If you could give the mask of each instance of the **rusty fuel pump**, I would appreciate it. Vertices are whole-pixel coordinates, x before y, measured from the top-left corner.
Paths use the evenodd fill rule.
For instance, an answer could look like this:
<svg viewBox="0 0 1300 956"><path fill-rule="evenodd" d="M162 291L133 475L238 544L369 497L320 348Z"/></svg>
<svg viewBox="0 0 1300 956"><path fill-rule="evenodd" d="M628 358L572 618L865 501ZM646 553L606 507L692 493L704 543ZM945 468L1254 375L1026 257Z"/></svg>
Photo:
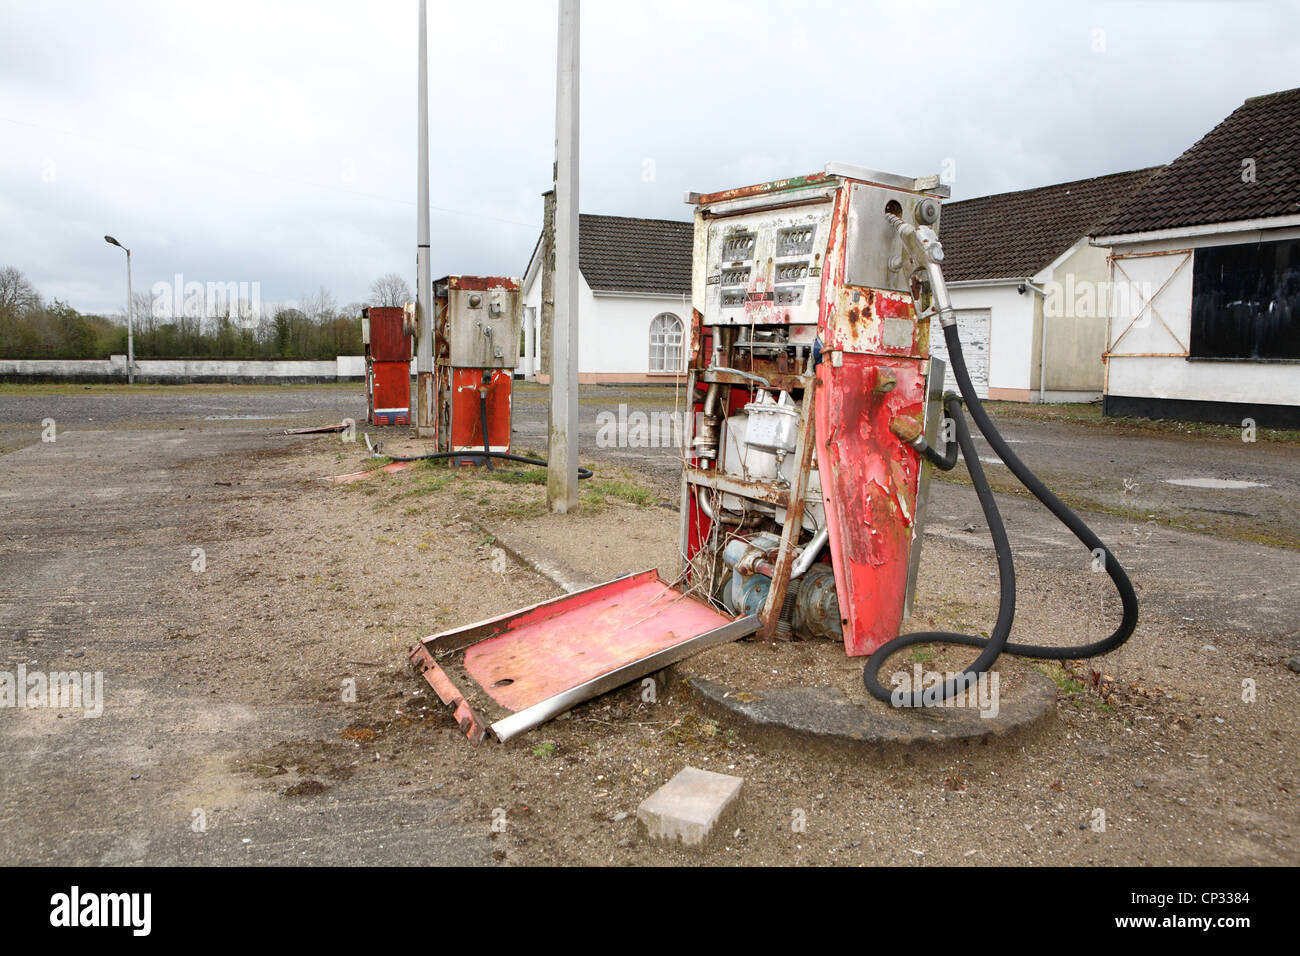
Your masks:
<svg viewBox="0 0 1300 956"><path fill-rule="evenodd" d="M870 695L899 707L928 706L960 693L1003 652L1062 659L1105 653L1127 640L1137 623L1137 600L1124 570L1091 530L1033 476L997 433L972 388L942 273L941 200L949 194L936 177L916 179L833 163L820 173L687 198L695 208L688 403L691 410L682 450L679 544L683 571L671 582L647 571L426 639L413 648L410 658L475 743L490 732L503 741L579 703L718 643L756 634L765 639L829 639L842 642L849 657L866 656L863 681ZM1121 596L1124 618L1110 637L1091 645L1059 648L1008 643L1015 603L1014 569L1007 537L965 421L962 403L1006 466L1103 561ZM899 635L914 586L930 468L952 469L961 450L994 538L1003 600L989 639L941 631ZM904 646L931 640L981 647L977 660L935 693L894 696L877 679L883 660ZM931 318L941 325L962 395L942 395L943 364L929 356ZM940 438L940 422L950 422L956 441Z"/></svg>
<svg viewBox="0 0 1300 956"><path fill-rule="evenodd" d="M514 277L448 276L434 282L435 378L435 432L438 451L450 454L464 452L465 456L451 458L457 463L491 465L491 457L470 454L478 450L509 455L511 444L513 372L518 363L521 320L520 281Z"/></svg>

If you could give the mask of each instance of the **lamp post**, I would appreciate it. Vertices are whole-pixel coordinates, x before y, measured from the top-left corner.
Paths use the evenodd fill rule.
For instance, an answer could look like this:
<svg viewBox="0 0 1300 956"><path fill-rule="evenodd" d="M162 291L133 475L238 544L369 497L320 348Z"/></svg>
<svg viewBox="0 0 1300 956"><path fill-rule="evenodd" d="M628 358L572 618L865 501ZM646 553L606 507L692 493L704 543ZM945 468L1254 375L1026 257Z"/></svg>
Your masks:
<svg viewBox="0 0 1300 956"><path fill-rule="evenodd" d="M418 25L417 156L417 241L416 310L418 334L416 353L417 366L416 437L430 438L435 436L434 387L434 345L432 291L430 267L429 146L428 123L428 57L426 0L420 0Z"/></svg>
<svg viewBox="0 0 1300 956"><path fill-rule="evenodd" d="M128 295L127 306L128 344L127 356L128 384L133 384L134 380L133 331L132 313L133 309L133 300L131 278L131 269L130 250L124 246L112 236L105 235L104 239L108 243L123 249L126 254Z"/></svg>

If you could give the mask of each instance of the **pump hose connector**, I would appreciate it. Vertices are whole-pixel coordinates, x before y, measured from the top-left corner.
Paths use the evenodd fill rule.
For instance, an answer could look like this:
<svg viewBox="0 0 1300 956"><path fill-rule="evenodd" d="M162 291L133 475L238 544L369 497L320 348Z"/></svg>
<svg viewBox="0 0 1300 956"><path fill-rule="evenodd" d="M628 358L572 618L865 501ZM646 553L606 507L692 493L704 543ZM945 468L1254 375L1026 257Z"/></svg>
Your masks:
<svg viewBox="0 0 1300 956"><path fill-rule="evenodd" d="M865 664L862 681L874 698L901 707L933 706L966 691L1005 652L1024 657L1060 660L1087 658L1107 653L1124 644L1134 632L1138 618L1138 603L1132 583L1120 563L1092 530L1017 457L994 426L975 391L964 358L955 319L939 264L922 245L915 228L897 217L889 216L909 252L928 276L935 305L942 324L952 369L970 415L994 452L1022 484L1092 552L1098 555L1121 598L1122 616L1119 625L1109 636L1091 644L1064 646L1021 644L1008 641L1014 618L1016 594L1014 564L1006 531L959 402L946 397L945 407L955 424L956 437L994 542L999 574L1000 597L997 619L988 639L954 632L932 631L906 633L878 647ZM941 687L902 693L885 688L878 679L881 667L889 657L908 646L932 642L981 647L981 652L964 672L946 681ZM953 321L945 321L945 312Z"/></svg>

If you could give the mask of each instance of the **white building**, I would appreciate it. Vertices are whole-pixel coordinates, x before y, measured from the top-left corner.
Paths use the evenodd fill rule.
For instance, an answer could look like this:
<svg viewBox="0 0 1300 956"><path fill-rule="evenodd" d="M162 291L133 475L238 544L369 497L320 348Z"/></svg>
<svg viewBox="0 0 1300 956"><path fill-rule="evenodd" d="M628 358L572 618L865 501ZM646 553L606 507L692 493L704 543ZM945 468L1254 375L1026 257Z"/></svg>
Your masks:
<svg viewBox="0 0 1300 956"><path fill-rule="evenodd" d="M1138 191L1096 230L1095 244L1112 248L1104 407L1106 414L1242 424L1247 418L1264 427L1300 428L1300 161L1300 93L1299 89L1251 98Z"/></svg>
<svg viewBox="0 0 1300 956"><path fill-rule="evenodd" d="M634 383L675 381L685 368L690 309L692 222L582 214L579 225L579 381L584 383L603 382ZM542 244L539 240L523 278L524 339L520 370L526 377L547 382L543 364L541 325L542 281Z"/></svg>
<svg viewBox="0 0 1300 956"><path fill-rule="evenodd" d="M945 252L943 267L957 314L964 355L978 394L986 399L1022 401L1093 401L1102 395L1106 320L1104 295L1107 272L1106 250L1089 244L1089 233L1157 170L1146 169L944 204L939 232ZM947 350L937 321L932 328L931 353L947 361ZM949 369L948 388L957 388Z"/></svg>

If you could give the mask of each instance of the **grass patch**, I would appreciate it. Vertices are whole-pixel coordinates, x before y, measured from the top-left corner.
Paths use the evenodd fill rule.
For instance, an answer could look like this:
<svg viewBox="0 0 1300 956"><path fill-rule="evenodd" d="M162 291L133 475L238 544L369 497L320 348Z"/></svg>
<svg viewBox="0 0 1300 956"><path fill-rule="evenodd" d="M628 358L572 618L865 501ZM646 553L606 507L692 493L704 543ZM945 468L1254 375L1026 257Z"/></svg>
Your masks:
<svg viewBox="0 0 1300 956"><path fill-rule="evenodd" d="M929 663L936 658L936 651L933 645L921 645L913 648L909 655L912 662L924 664Z"/></svg>
<svg viewBox="0 0 1300 956"><path fill-rule="evenodd" d="M1062 665L1056 662L1038 663L1033 665L1042 673L1054 682L1059 692L1063 693L1070 697L1074 697L1086 690L1085 686L1066 671Z"/></svg>
<svg viewBox="0 0 1300 956"><path fill-rule="evenodd" d="M492 471L485 471L480 477L492 481L508 484L519 484L539 486L544 487L547 483L547 473L545 469L535 466L522 466L518 468L504 468L497 464Z"/></svg>
<svg viewBox="0 0 1300 956"><path fill-rule="evenodd" d="M601 498L611 498L627 502L642 507L653 505L655 501L655 497L653 493L639 484L620 480L597 480L592 478L581 489L584 493Z"/></svg>

